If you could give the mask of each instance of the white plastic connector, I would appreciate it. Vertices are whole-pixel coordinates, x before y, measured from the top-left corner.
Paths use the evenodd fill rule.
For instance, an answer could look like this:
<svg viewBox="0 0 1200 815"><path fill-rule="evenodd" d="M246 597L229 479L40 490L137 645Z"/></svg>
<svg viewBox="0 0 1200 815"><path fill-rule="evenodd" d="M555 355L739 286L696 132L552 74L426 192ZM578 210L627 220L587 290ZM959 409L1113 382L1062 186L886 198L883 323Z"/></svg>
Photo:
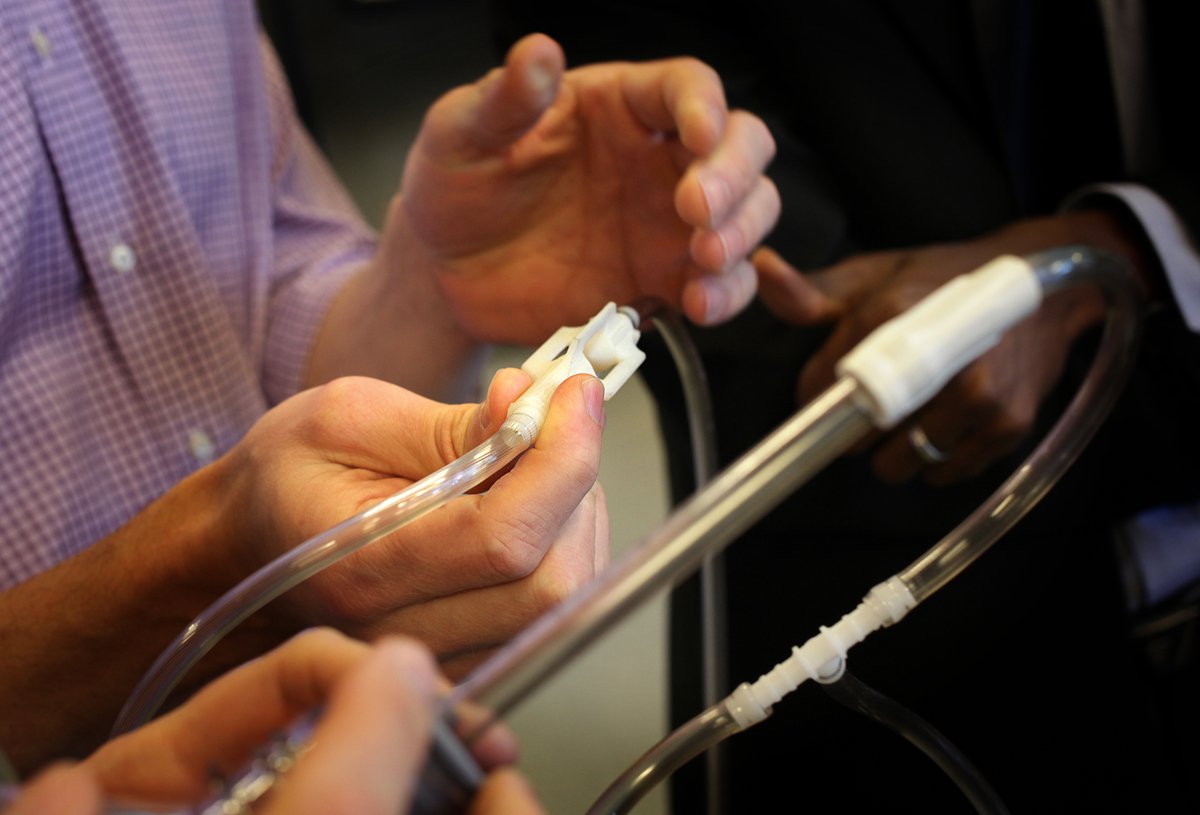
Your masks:
<svg viewBox="0 0 1200 815"><path fill-rule="evenodd" d="M873 587L856 609L842 617L833 627L823 627L802 646L793 648L792 656L752 683L742 683L724 702L730 714L743 729L762 720L770 714L773 705L808 679L825 682L832 681L841 675L848 651L874 631L898 622L916 605L916 600L901 579L895 576Z"/></svg>
<svg viewBox="0 0 1200 815"><path fill-rule="evenodd" d="M1004 332L1040 306L1042 291L1032 265L1017 256L1004 256L949 282L904 313L880 326L837 363L838 376L852 376L869 396L872 419L879 429L890 429L940 391L949 379L997 343Z"/></svg>
<svg viewBox="0 0 1200 815"><path fill-rule="evenodd" d="M520 366L534 378L534 382L509 408L508 417L513 420L520 414L540 429L547 413L551 397L561 383L574 374L589 373L600 378L604 386L606 400L612 397L634 374L645 358L645 353L636 345L640 337L636 313L629 309L619 309L611 301L583 326L560 328Z"/></svg>

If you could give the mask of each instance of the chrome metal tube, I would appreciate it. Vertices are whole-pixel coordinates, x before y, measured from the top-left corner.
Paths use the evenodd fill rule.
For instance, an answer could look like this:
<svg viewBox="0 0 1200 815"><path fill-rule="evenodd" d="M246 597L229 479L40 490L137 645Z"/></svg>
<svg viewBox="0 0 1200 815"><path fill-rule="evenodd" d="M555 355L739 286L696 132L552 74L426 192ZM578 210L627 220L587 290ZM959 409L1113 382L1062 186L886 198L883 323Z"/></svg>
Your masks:
<svg viewBox="0 0 1200 815"><path fill-rule="evenodd" d="M446 703L451 707L465 700L479 704L496 716L503 715L567 662L653 594L693 573L707 555L724 547L805 482L865 436L872 428L855 381L844 378L792 417L673 512L659 528L592 582L532 625L456 687Z"/></svg>

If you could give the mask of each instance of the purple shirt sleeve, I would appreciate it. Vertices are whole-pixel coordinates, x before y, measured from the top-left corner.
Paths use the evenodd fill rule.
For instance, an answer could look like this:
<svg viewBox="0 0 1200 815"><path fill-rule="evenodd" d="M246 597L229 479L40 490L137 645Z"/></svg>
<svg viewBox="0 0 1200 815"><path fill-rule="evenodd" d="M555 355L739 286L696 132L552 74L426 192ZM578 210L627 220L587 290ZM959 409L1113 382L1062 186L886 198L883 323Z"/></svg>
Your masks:
<svg viewBox="0 0 1200 815"><path fill-rule="evenodd" d="M272 50L264 41L264 66L275 153L272 166L273 196L273 259L263 373L263 388L269 402L276 403L297 391L301 386L307 359L324 314L343 284L370 259L375 247L375 237L297 118L284 77Z"/></svg>

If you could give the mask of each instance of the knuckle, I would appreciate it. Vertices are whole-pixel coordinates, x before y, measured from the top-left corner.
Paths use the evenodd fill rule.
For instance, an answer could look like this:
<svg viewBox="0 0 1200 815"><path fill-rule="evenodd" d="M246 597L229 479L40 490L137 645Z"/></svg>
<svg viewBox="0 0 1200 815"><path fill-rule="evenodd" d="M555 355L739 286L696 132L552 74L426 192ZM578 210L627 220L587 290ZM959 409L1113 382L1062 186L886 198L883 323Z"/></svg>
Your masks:
<svg viewBox="0 0 1200 815"><path fill-rule="evenodd" d="M321 440L354 432L360 423L357 411L358 406L371 403L370 381L361 377L341 377L330 381L314 390L311 403L312 407L303 426L314 439Z"/></svg>
<svg viewBox="0 0 1200 815"><path fill-rule="evenodd" d="M573 568L564 566L540 571L533 587L531 601L538 613L542 613L557 605L587 584L593 576L591 568L581 566Z"/></svg>
<svg viewBox="0 0 1200 815"><path fill-rule="evenodd" d="M389 587L394 582L371 577L375 573L353 561L361 561L360 553L353 553L342 562L305 582L305 590L297 596L310 618L324 625L343 628L367 624L373 621L380 611L395 604L396 598L389 595Z"/></svg>
<svg viewBox="0 0 1200 815"><path fill-rule="evenodd" d="M542 546L544 525L529 518L511 518L496 529L490 537L485 549L486 560L492 572L504 582L522 579L533 573L541 562L545 552Z"/></svg>
<svg viewBox="0 0 1200 815"><path fill-rule="evenodd" d="M445 464L452 462L465 452L462 440L466 438L464 423L465 414L458 410L440 410L435 413L433 421L432 432L434 443L434 448L437 452L438 460Z"/></svg>
<svg viewBox="0 0 1200 815"><path fill-rule="evenodd" d="M677 65L685 71L695 74L704 80L713 82L720 85L721 81L720 77L716 70L705 62L695 57L689 56L682 56L677 58Z"/></svg>
<svg viewBox="0 0 1200 815"><path fill-rule="evenodd" d="M569 484L578 487L580 495L596 484L599 474L598 448L581 444L572 445L561 453L560 460L560 471L564 484Z"/></svg>
<svg viewBox="0 0 1200 815"><path fill-rule="evenodd" d="M1010 405L1007 410L1001 411L993 421L991 429L993 438L1000 444L1009 446L1017 444L1031 431L1035 418L1032 412L1015 405Z"/></svg>
<svg viewBox="0 0 1200 815"><path fill-rule="evenodd" d="M923 285L914 282L896 281L881 291L874 299L874 306L878 315L888 320L905 312L922 299L928 292L928 288Z"/></svg>
<svg viewBox="0 0 1200 815"><path fill-rule="evenodd" d="M977 362L964 369L956 378L957 394L966 412L975 415L996 411L1001 405L996 389L996 384L989 366L983 362Z"/></svg>

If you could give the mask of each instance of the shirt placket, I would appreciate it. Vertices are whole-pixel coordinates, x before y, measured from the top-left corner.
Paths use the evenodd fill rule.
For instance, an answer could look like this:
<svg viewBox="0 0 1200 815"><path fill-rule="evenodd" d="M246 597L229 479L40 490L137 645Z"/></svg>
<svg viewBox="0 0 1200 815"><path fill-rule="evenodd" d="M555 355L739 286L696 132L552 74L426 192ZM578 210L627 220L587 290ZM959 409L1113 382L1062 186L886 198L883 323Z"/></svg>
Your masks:
<svg viewBox="0 0 1200 815"><path fill-rule="evenodd" d="M217 293L189 215L174 187L167 161L152 139L135 81L119 64L92 64L82 20L74 10L57 6L43 9L29 27L31 48L36 57L30 73L30 90L48 152L61 186L64 206L88 284L94 288L112 338L133 381L148 420L154 422L159 449L172 473L186 472L231 445L265 408L256 376ZM121 47L108 47L101 52L106 60L120 59Z"/></svg>

